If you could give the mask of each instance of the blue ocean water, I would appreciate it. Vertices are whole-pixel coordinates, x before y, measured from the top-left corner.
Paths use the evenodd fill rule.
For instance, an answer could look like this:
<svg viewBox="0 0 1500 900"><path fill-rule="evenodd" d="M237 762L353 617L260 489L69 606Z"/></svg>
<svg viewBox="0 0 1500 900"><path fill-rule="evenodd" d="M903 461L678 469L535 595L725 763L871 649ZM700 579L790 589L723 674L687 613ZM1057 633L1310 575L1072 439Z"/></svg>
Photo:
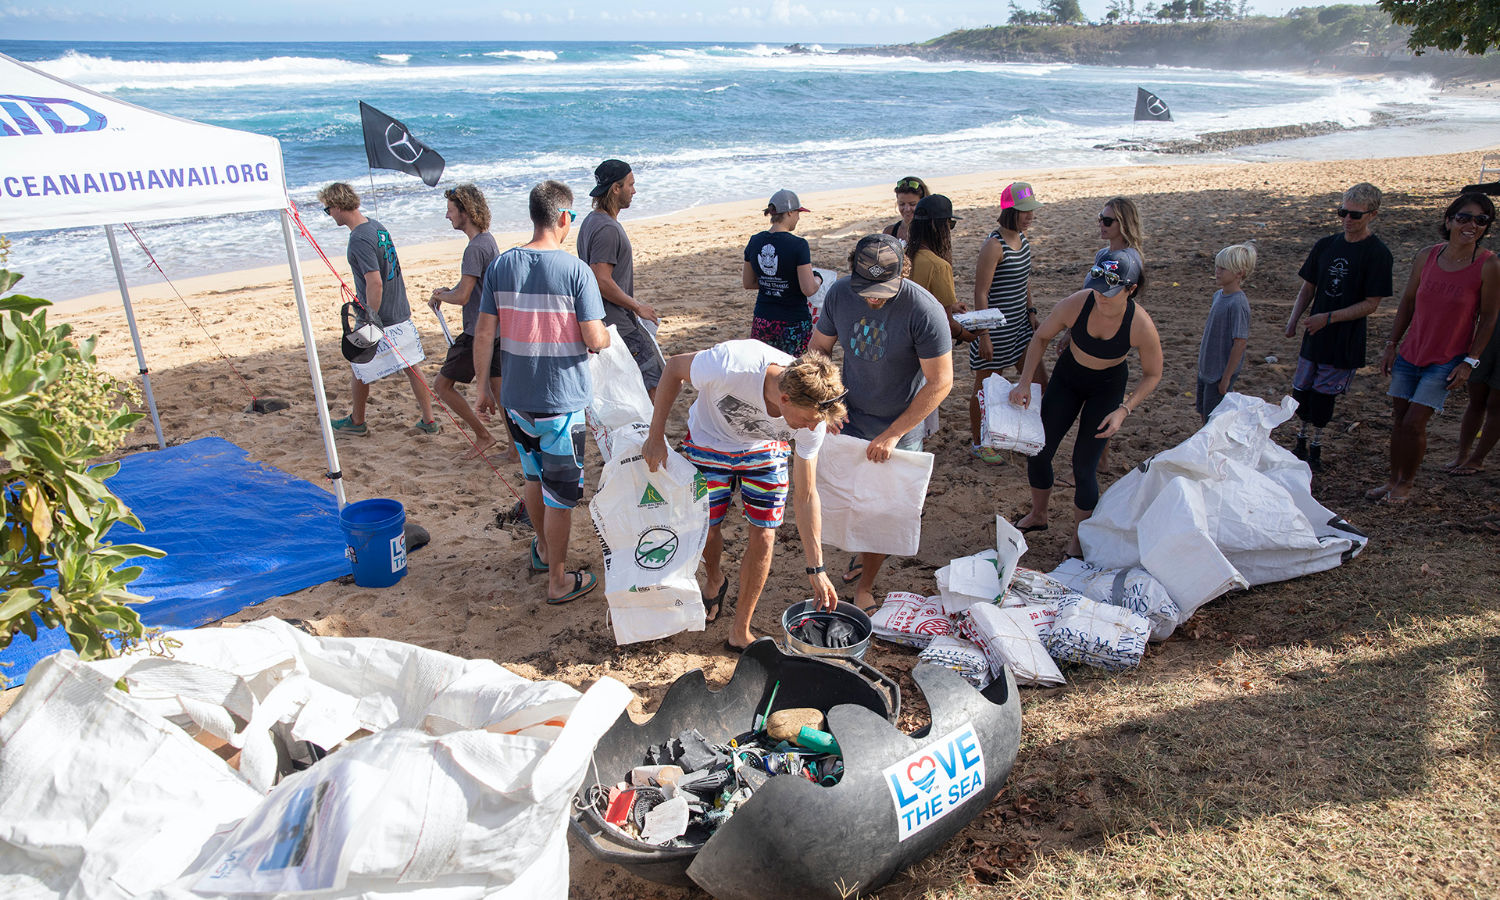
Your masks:
<svg viewBox="0 0 1500 900"><path fill-rule="evenodd" d="M1269 72L945 62L834 53L831 46L800 54L762 45L681 43L104 43L0 41L0 51L95 90L162 112L279 138L293 199L308 209L319 186L336 179L352 182L401 245L452 238L440 190L460 181L475 181L490 195L496 231L526 228L525 193L535 181L553 176L586 191L594 164L613 155L635 166L640 192L628 217L663 214L706 203L766 195L783 186L802 192L887 182L909 172L926 175L1087 165L1163 162L1162 156L1099 151L1094 145L1123 137L1190 137L1201 132L1326 120L1363 126L1380 110L1454 109L1426 80L1360 81ZM279 228L271 213L148 225L141 232L173 278L278 262ZM112 289L113 276L101 231L91 230L13 234L10 267L25 272L29 291L58 299ZM434 190L407 174L366 171L358 113L361 99L396 117L448 160L443 182ZM1152 89L1172 105L1173 123L1131 123L1136 85ZM308 216L317 237L330 251L343 247L344 233L320 216ZM134 283L157 280L138 249L127 248L128 275ZM1431 145L1414 143L1403 152L1433 152Z"/></svg>

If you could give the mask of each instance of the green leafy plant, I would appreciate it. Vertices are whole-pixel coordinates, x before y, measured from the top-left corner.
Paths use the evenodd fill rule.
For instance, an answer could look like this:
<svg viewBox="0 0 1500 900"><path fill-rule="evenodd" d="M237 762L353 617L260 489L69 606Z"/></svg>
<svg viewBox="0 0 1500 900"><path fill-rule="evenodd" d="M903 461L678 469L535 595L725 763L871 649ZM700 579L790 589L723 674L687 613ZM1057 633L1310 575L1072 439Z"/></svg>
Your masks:
<svg viewBox="0 0 1500 900"><path fill-rule="evenodd" d="M89 461L118 449L141 414L130 412L136 389L100 370L93 357L94 340L72 341L70 325L47 326L44 299L13 295L0 297L0 650L21 634L35 640L38 620L47 628L63 627L74 649L85 659L107 657L147 636L147 629L130 605L147 599L127 590L142 568L123 565L132 558L164 556L160 550L136 544L109 544L104 537L116 522L141 527L135 516L104 484L119 468L118 462L89 467ZM21 277L0 267L0 296L10 290Z"/></svg>

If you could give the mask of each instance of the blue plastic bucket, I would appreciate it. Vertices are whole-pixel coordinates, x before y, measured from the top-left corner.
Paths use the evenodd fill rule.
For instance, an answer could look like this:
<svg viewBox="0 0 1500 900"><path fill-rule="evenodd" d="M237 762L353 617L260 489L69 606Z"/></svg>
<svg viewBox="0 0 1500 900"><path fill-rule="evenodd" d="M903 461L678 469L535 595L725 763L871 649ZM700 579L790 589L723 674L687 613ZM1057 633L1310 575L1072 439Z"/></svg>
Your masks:
<svg viewBox="0 0 1500 900"><path fill-rule="evenodd" d="M386 587L396 584L407 573L406 550L404 533L405 513L401 502L389 499L369 499L347 505L340 513L340 523L345 533L348 546L346 554L352 565L355 584L364 587Z"/></svg>

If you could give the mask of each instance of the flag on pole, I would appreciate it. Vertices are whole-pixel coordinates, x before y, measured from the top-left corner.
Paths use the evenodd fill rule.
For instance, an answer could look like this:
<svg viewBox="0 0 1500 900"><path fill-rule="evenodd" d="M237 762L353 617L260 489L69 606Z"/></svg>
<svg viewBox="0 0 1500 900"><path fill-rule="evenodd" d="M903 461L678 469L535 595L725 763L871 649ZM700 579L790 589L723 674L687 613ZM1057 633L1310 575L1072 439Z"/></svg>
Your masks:
<svg viewBox="0 0 1500 900"><path fill-rule="evenodd" d="M1148 120L1173 121L1168 105L1156 95L1138 86L1137 98L1134 116L1135 121Z"/></svg>
<svg viewBox="0 0 1500 900"><path fill-rule="evenodd" d="M360 110L367 160L370 167L400 171L417 176L430 187L436 186L444 170L445 162L438 153L413 136L404 124L360 100Z"/></svg>

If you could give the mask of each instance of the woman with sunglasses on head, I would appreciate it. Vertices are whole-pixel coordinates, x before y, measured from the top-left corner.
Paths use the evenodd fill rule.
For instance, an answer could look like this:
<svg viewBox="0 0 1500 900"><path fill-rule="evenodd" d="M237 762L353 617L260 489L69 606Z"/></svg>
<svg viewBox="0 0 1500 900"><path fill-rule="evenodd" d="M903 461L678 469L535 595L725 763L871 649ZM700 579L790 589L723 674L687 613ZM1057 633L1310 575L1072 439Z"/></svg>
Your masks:
<svg viewBox="0 0 1500 900"><path fill-rule="evenodd" d="M1332 416L1337 397L1347 391L1356 370L1366 364L1366 319L1392 291L1392 254L1370 228L1379 208L1382 192L1372 184L1359 183L1346 190L1336 211L1343 224L1342 231L1317 240L1298 274L1302 282L1285 330L1286 337L1293 338L1306 315L1304 334L1293 379L1293 397L1299 405L1295 413L1301 422L1292 453L1307 462L1314 473L1323 472L1321 436ZM1308 443L1309 425L1314 430Z"/></svg>
<svg viewBox="0 0 1500 900"><path fill-rule="evenodd" d="M908 239L917 204L929 195L930 191L923 180L914 176L907 176L898 180L894 189L897 210L901 218L887 227L883 233L894 236L904 247Z"/></svg>
<svg viewBox="0 0 1500 900"><path fill-rule="evenodd" d="M757 340L734 340L694 353L677 354L668 360L654 400L654 413L642 455L652 472L667 460L666 423L682 385L690 383L698 393L687 414L687 433L679 450L704 476L709 494L709 535L702 557L705 569L704 605L708 621L717 620L727 594L729 578L720 566L724 545L721 526L737 488L748 525L746 545L740 568L735 619L725 648L738 653L755 639L749 626L770 569L777 527L782 523L790 481L799 535L811 589L821 609L831 609L839 602L823 566L820 502L816 484L816 460L830 423L841 422L846 415L845 390L838 367L826 356L813 352L796 359Z"/></svg>
<svg viewBox="0 0 1500 900"><path fill-rule="evenodd" d="M1381 361L1381 371L1390 376L1393 413L1389 474L1385 483L1368 491L1365 498L1390 503L1405 503L1426 450L1426 428L1431 415L1441 410L1448 391L1469 381L1472 398L1477 382L1471 381L1481 364L1480 355L1490 344L1500 306L1500 258L1478 246L1494 219L1495 207L1486 194L1465 193L1449 204L1439 229L1445 240L1416 254ZM1472 441L1484 407L1482 402L1467 441L1459 440L1464 452ZM1449 468L1450 474L1472 474L1478 467L1465 467L1462 454L1458 465Z"/></svg>
<svg viewBox="0 0 1500 900"><path fill-rule="evenodd" d="M1043 321L1028 347L1019 382L1010 395L1011 404L1029 407L1031 382L1047 346L1065 328L1071 329L1072 340L1060 354L1042 398L1041 414L1046 438L1044 448L1028 462L1032 509L1014 524L1024 533L1048 528L1048 507L1054 480L1052 461L1061 441L1076 419L1079 424L1072 460L1075 483L1074 530L1066 551L1073 556L1082 556L1076 525L1089 517L1099 500L1098 461L1107 440L1155 389L1162 376L1162 347L1152 318L1135 302L1146 280L1135 253L1124 249L1107 251L1092 268L1084 289L1060 301ZM1142 375L1134 390L1127 394L1128 369L1126 358L1133 347L1140 355Z"/></svg>
<svg viewBox="0 0 1500 900"><path fill-rule="evenodd" d="M1144 271L1144 260L1140 250L1143 233L1137 205L1127 197L1118 196L1106 202L1097 217L1100 238L1106 241L1106 246L1097 251L1094 258L1095 267L1111 252L1127 252L1133 255L1138 266ZM1107 469L1109 456L1109 445L1106 441L1098 458L1098 471L1103 472ZM1067 348L1070 334L1065 332L1059 344L1059 352Z"/></svg>

